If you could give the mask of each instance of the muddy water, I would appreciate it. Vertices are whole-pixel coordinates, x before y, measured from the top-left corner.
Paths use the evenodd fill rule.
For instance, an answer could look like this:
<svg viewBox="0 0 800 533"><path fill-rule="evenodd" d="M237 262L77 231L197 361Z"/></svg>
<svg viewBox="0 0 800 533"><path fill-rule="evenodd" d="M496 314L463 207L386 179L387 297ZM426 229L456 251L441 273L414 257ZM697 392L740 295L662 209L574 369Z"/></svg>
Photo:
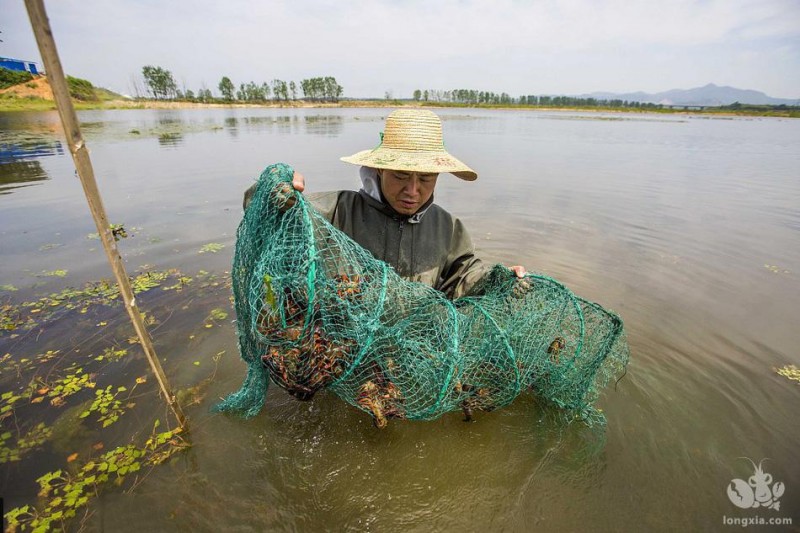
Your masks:
<svg viewBox="0 0 800 533"><path fill-rule="evenodd" d="M447 148L478 171L480 179L472 184L442 175L435 200L465 221L480 254L488 261L521 264L559 279L576 293L618 311L624 319L633 357L626 376L599 401L609 421L604 430L561 424L525 394L507 408L465 424L456 413L434 422L395 422L378 432L366 416L324 392L302 404L273 386L264 413L249 422L208 413L216 398L238 388L244 373L231 320L208 321L211 308L230 309L226 279L241 211L241 195L268 163L286 161L305 173L310 191L358 187L357 171L337 158L376 145L385 110L242 110L84 111L80 116L111 222L124 223L132 236L119 243L130 271L177 269L189 276L208 271L217 281L198 280L180 292L152 291L142 297L158 320L154 337L170 377L182 388L215 375L199 404L190 406L192 450L142 478L131 493L108 489L90 506L89 530L502 530L628 530L725 529L725 518L791 518L800 525L800 472L796 464L800 386L774 371L787 364L800 365L797 307L800 291L800 122L780 119L727 119L690 116L458 110L442 110ZM68 155L54 113L0 114L0 281L2 302L19 302L107 276L107 267ZM61 345L76 359L104 340L125 338L124 318L117 309L81 322L70 315L35 334L0 338L0 351L19 359ZM62 466L69 451L97 440L99 435L71 435L72 441L50 443L22 462L1 465L5 508L35 501L36 477ZM732 479L752 476L754 467L741 457L750 458L786 487L778 509L738 509L725 493ZM154 411L165 417L152 389L115 425L117 442L150 432ZM146 371L139 357L104 379L123 381ZM89 331L104 321L117 328L95 336ZM3 373L2 390L21 386ZM225 246L217 252L198 252L211 242ZM79 351L66 340L81 338Z"/></svg>

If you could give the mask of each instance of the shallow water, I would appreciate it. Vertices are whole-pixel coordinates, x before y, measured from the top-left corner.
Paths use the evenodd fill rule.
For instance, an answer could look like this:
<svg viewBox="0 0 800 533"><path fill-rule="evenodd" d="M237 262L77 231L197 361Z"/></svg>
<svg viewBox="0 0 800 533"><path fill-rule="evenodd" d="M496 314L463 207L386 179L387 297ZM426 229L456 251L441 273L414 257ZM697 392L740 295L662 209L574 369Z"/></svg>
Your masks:
<svg viewBox="0 0 800 533"><path fill-rule="evenodd" d="M599 400L609 422L604 429L562 424L525 394L508 407L466 424L455 413L433 422L392 422L384 432L373 429L369 417L325 393L304 404L272 386L264 413L249 422L207 412L215 399L239 387L244 374L230 318L205 327L210 308L230 308L225 280L231 260L243 193L267 164L283 160L307 175L308 191L358 187L357 170L337 158L377 144L385 109L228 109L161 111L144 110L80 112L80 116L110 221L124 224L132 236L119 243L128 270L178 268L191 276L202 270L219 275L217 285L195 283L180 293L147 292L141 305L159 319L153 338L176 388L195 383L213 372L212 356L224 351L206 397L190 409L192 449L173 462L155 469L130 493L106 489L93 504L85 526L91 530L458 530L629 530L724 529L724 517L790 517L800 525L800 472L796 465L800 387L773 370L788 364L800 365L797 307L800 290L800 122L780 119L713 119L697 116L461 110L442 110L447 148L480 173L473 184L442 175L435 200L465 221L480 254L488 261L523 265L561 280L577 294L617 311L624 319L633 357L626 376ZM18 302L110 275L82 194L53 113L0 114L0 286L11 285L20 290L0 292L1 301ZM77 338L103 320L114 328L81 342L76 358L101 343L125 338L125 317L118 309L82 321L70 315L45 330L15 338L0 337L0 351L19 359ZM36 477L62 465L68 452L100 437L94 434L44 448L27 460L1 466L6 509L35 501ZM753 471L749 457L787 487L779 509L738 509L725 493L733 477L747 479ZM115 425L117 440L151 432L153 411L165 415L152 390ZM139 355L107 378L123 380L147 372ZM218 253L197 253L208 242L225 245ZM1 375L2 390L20 385ZM63 278L43 274L67 269Z"/></svg>

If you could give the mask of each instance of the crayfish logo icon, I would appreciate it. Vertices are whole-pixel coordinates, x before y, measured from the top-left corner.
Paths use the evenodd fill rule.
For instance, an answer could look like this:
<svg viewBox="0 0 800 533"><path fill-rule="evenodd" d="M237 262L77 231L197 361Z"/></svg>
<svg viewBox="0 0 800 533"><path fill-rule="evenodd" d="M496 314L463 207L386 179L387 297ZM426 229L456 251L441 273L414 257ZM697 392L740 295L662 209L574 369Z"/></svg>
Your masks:
<svg viewBox="0 0 800 533"><path fill-rule="evenodd" d="M750 458L745 458L753 465L754 471L753 475L749 477L747 481L740 479L733 479L727 488L727 494L731 502L738 507L745 509L762 507L779 510L780 506L779 498L783 495L786 486L781 482L776 482L772 485L773 478L771 474L765 472L762 468L763 458L757 467Z"/></svg>

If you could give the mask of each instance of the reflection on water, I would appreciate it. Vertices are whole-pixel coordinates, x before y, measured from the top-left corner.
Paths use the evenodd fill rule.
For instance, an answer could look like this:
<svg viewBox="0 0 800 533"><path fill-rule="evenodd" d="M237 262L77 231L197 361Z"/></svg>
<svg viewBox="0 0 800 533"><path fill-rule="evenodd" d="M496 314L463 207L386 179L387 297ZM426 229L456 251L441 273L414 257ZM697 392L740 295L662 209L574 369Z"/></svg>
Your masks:
<svg viewBox="0 0 800 533"><path fill-rule="evenodd" d="M49 179L40 162L41 158L64 155L64 151L61 141L44 132L26 131L14 128L10 128L0 132L0 194L10 194L13 189L31 185Z"/></svg>
<svg viewBox="0 0 800 533"><path fill-rule="evenodd" d="M34 136L20 135L16 135L8 133L4 133L0 135L0 164L22 159L31 159L55 155L63 155L64 152L61 141L57 140Z"/></svg>
<svg viewBox="0 0 800 533"><path fill-rule="evenodd" d="M441 109L448 150L477 170L481 178L469 184L444 174L437 183L436 201L466 222L479 254L487 261L521 265L556 277L576 293L614 309L624 318L633 356L627 375L600 400L609 424L601 433L575 425L563 426L527 392L508 407L465 424L457 413L434 422L399 422L379 433L366 415L325 393L301 404L273 386L264 413L249 422L207 413L216 399L238 387L246 370L238 359L233 319L198 336L182 318L183 304L161 309L155 342L168 354L166 372L183 384L194 382L214 354L226 351L206 401L191 408L193 450L182 460L154 471L131 495L110 491L100 498L90 528L113 530L190 530L529 530L532 526L547 530L716 530L723 516L753 516L729 503L725 492L730 479L745 478L738 457L768 458L769 472L786 485L780 516L799 516L800 472L794 466L800 429L796 422L797 386L772 370L786 364L800 365L800 330L792 325L800 295L800 151L800 120L721 120L681 116ZM310 191L358 187L357 170L337 159L375 145L388 109L227 109L212 110L83 112L78 116L89 125L88 141L109 216L136 230L118 245L129 264L221 272L230 268L243 191L268 163L288 161L305 174ZM53 113L0 116L3 138L28 139L51 147L0 165L0 187L42 182L26 194L0 196L0 242L4 263L0 285L13 284L32 299L37 296L31 271L69 269L66 279L47 279L46 292L107 275L103 255L87 234L93 232L69 157L58 144ZM194 283L184 289L189 312L203 320L214 307L228 307L227 293L201 303L204 291ZM35 334L9 343L14 358L39 351ZM24 462L8 479L24 478L35 493L36 466ZM145 423L132 417L118 423L128 432L149 432ZM41 335L61 343L75 322ZM210 241L226 246L217 254L197 252ZM49 201L50 209L30 210L30 202ZM57 465L71 450L47 459Z"/></svg>
<svg viewBox="0 0 800 533"><path fill-rule="evenodd" d="M160 146L167 147L173 147L178 145L183 142L183 134L176 132L169 132L167 133L163 133L158 136L158 141Z"/></svg>
<svg viewBox="0 0 800 533"><path fill-rule="evenodd" d="M238 120L236 117L226 117L223 122L226 130L232 138L238 137L238 126L237 128Z"/></svg>
<svg viewBox="0 0 800 533"><path fill-rule="evenodd" d="M339 116L323 115L317 115L313 116L306 116L305 119L306 126L305 131L306 133L327 135L328 136L337 136L342 133L344 125L343 117Z"/></svg>
<svg viewBox="0 0 800 533"><path fill-rule="evenodd" d="M17 161L0 163L0 194L10 194L12 190L17 188L31 185L49 179L45 171L43 170L39 161L36 160L32 161Z"/></svg>
<svg viewBox="0 0 800 533"><path fill-rule="evenodd" d="M160 126L170 126L174 125L179 126L183 126L184 122L178 115L163 115L158 117L157 122Z"/></svg>
<svg viewBox="0 0 800 533"><path fill-rule="evenodd" d="M103 134L109 127L113 127L113 124L110 124L104 121L98 121L86 121L80 123L81 131L83 135L91 137Z"/></svg>
<svg viewBox="0 0 800 533"><path fill-rule="evenodd" d="M271 115L269 116L258 116L226 117L223 122L225 129L233 136L237 136L241 131L254 132L275 132L283 134L300 134L304 133L322 135L333 137L338 136L343 132L345 120L342 116L332 115L308 115L301 117L294 115Z"/></svg>

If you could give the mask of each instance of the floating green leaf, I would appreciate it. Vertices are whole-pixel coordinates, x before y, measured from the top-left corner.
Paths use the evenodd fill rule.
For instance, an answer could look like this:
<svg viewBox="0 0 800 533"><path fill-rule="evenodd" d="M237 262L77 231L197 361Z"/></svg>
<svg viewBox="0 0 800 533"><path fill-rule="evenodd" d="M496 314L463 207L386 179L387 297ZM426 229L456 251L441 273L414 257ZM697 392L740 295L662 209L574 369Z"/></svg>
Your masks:
<svg viewBox="0 0 800 533"><path fill-rule="evenodd" d="M128 235L125 228L124 229L124 224L110 224L109 228L111 229L112 235L115 241L118 241L124 238L128 238Z"/></svg>
<svg viewBox="0 0 800 533"><path fill-rule="evenodd" d="M119 360L124 357L127 353L127 349L123 348L118 348L111 346L104 349L103 354L100 355L94 358L97 361L105 361L114 362Z"/></svg>
<svg viewBox="0 0 800 533"><path fill-rule="evenodd" d="M169 290L175 290L180 291L186 286L193 281L193 278L184 276L180 276L176 284L170 286L162 287L162 289L166 291Z"/></svg>
<svg viewBox="0 0 800 533"><path fill-rule="evenodd" d="M40 275L46 277L64 277L68 274L68 270L58 269L50 271L42 271Z"/></svg>
<svg viewBox="0 0 800 533"><path fill-rule="evenodd" d="M209 243L202 246L198 253L216 253L223 249L225 245L218 243Z"/></svg>
<svg viewBox="0 0 800 533"><path fill-rule="evenodd" d="M800 368L792 364L783 366L779 369L775 369L776 373L785 377L790 380L800 383Z"/></svg>
<svg viewBox="0 0 800 533"><path fill-rule="evenodd" d="M12 436L11 432L7 431L0 434L0 464L5 463L18 461L22 459L24 455L37 448L41 447L52 435L52 428L41 422L30 430L23 436L18 439L14 448L8 445Z"/></svg>
<svg viewBox="0 0 800 533"><path fill-rule="evenodd" d="M66 398L86 388L93 388L97 385L90 378L88 374L84 373L82 368L77 368L74 372L62 378L57 380L48 386L42 382L41 384L47 388L46 392L47 396L51 398L50 403L54 406L59 406L63 405Z"/></svg>
<svg viewBox="0 0 800 533"><path fill-rule="evenodd" d="M228 316L227 312L222 309L218 308L216 308L211 310L209 317L209 319L216 320L225 320Z"/></svg>
<svg viewBox="0 0 800 533"><path fill-rule="evenodd" d="M791 272L776 265L764 264L764 267L774 273L779 274L788 274Z"/></svg>
<svg viewBox="0 0 800 533"><path fill-rule="evenodd" d="M96 397L90 407L79 415L79 418L86 418L95 412L99 414L98 421L102 423L102 427L106 427L116 422L125 411L122 406L122 402L116 398L122 393L128 390L123 386L117 387L116 392L112 392L112 386L110 385L103 389L99 389L95 391Z"/></svg>

